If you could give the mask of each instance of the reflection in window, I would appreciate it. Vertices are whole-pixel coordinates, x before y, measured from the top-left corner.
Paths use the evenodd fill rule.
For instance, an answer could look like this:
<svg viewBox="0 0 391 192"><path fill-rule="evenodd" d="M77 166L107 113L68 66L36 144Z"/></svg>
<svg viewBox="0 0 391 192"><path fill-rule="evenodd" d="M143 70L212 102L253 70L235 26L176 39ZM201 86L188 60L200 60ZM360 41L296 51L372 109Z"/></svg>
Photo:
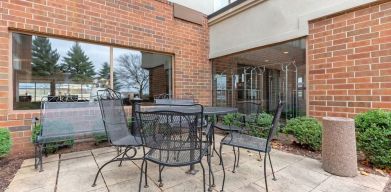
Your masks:
<svg viewBox="0 0 391 192"><path fill-rule="evenodd" d="M146 102L153 101L153 98L159 95L171 95L171 56L167 55L142 52L134 50L117 48L67 40L16 33L12 33L12 40L13 94L14 109L36 109L40 108L40 102L44 96L53 101L96 101L97 91L109 87L121 92L125 104L130 104L130 100L136 96L141 98Z"/></svg>
<svg viewBox="0 0 391 192"><path fill-rule="evenodd" d="M166 55L146 53L138 51L126 49L115 48L113 49L114 67L114 78L113 82L115 90L121 92L125 104L130 104L130 99L136 97L141 98L144 102L148 101L152 102L154 98L160 95L167 94L167 95L171 94L171 57Z"/></svg>
<svg viewBox="0 0 391 192"><path fill-rule="evenodd" d="M47 96L52 100L67 100L88 101L94 99L97 89L107 87L110 80L109 76L104 74L105 66L109 61L110 47L90 44L44 37L13 33L13 53L12 57L13 61L14 81L14 109L34 109L39 108L42 97Z"/></svg>

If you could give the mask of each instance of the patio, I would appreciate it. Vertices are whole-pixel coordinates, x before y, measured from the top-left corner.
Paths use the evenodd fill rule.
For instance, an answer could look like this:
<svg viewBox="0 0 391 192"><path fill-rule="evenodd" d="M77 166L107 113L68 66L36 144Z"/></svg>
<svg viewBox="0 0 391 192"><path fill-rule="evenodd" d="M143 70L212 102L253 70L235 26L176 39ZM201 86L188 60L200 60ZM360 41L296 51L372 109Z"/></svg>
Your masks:
<svg viewBox="0 0 391 192"><path fill-rule="evenodd" d="M98 179L96 188L91 186L98 167L115 156L116 152L114 148L98 148L98 149L51 156L44 158L44 172L39 172L34 169L34 159L28 159L24 161L20 169L6 191L10 192L39 191L55 191L59 192L84 191L137 191L139 179L141 161L128 161L123 163L122 167L118 167L118 163L113 163L105 167ZM331 191L348 192L381 192L388 181L388 177L383 177L375 175L364 176L359 174L357 177L351 178L334 176L322 170L321 163L317 160L280 151L272 150L271 155L276 174L277 181L273 181L270 176L269 187L270 191L327 192ZM225 191L265 191L264 187L262 163L256 153L242 150L240 165L236 173L232 173L233 155L231 147L224 147L223 154L227 174ZM158 188L158 168L156 164L149 163L149 188L141 191L202 191L202 173L198 172L195 176L184 173L188 167L176 168L168 168L163 171L163 188ZM212 159L212 166L216 180L216 186L213 191L219 191L221 186L222 172L216 155ZM216 140L220 140L221 136L216 134ZM200 170L199 165L195 169Z"/></svg>

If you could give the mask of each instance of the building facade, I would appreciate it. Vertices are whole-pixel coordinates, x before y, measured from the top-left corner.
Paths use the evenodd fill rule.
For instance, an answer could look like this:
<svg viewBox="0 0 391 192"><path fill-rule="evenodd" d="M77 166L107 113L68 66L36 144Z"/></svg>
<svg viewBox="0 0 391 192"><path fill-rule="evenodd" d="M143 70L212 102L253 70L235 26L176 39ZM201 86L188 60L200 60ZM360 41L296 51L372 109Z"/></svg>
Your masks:
<svg viewBox="0 0 391 192"><path fill-rule="evenodd" d="M83 83L78 83L74 81L66 83L66 79L72 79L72 72L59 74L53 72L46 75L34 75L35 71L32 59L36 57L33 47L37 45L30 42L41 38L50 40L52 49L56 49L61 58L57 60L60 65L65 62L64 58L68 56L68 52L61 53L61 46L79 44L95 68L94 74L99 74L103 61L107 61L111 67L117 62L116 53L122 53L124 49L137 54L160 54L170 58L172 85L170 94L179 96L191 92L202 104L211 104L211 69L208 57L209 48L208 37L208 28L206 16L200 13L197 18L201 22L195 23L174 17L174 3L162 0L118 1L104 0L70 1L66 0L54 1L0 1L0 85L0 127L7 128L11 131L13 140L13 152L27 151L31 152L33 148L31 141L32 118L39 117L40 110L29 105L25 105L26 101L33 104L35 94L46 89L45 95L50 95L52 91L57 95L63 95L65 91L58 87L65 86L71 91L67 94L77 95L78 99L89 97L86 93L90 87L83 87ZM56 90L49 90L53 75L56 82ZM103 59L93 55L92 50L100 51L95 55L108 55ZM74 86L81 86L81 93L72 92Z"/></svg>
<svg viewBox="0 0 391 192"><path fill-rule="evenodd" d="M84 101L93 100L93 91L100 88L111 87L121 92L126 99L137 95L147 102L151 102L155 96L164 94L179 98L191 96L204 105L234 106L237 101L249 100L261 102L264 111L273 112L277 100L284 100L288 106L283 113L285 118L307 115L319 118L326 116L352 117L356 114L374 108L391 109L391 2L384 0L299 0L295 1L277 0L212 0L204 1L176 0L172 2L164 0L88 0L82 1L60 0L36 0L32 1L13 0L0 2L0 127L10 129L13 140L13 152L32 152L31 136L32 120L39 115L39 103L42 95L58 99L71 98ZM135 83L130 73L138 74L144 81ZM82 73L75 63L83 64Z"/></svg>

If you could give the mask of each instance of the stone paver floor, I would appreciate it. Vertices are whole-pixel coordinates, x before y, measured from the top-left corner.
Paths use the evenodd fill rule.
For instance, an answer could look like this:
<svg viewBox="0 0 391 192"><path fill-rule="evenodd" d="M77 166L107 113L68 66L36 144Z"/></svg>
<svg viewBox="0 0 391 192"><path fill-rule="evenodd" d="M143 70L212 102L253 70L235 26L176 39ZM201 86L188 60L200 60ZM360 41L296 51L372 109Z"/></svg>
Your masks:
<svg viewBox="0 0 391 192"><path fill-rule="evenodd" d="M44 159L44 172L39 172L34 169L34 159L25 160L7 190L9 192L43 192L47 191L66 192L95 191L100 192L109 191L113 192L120 191L137 191L140 171L141 161L128 161L123 163L122 167L118 167L118 163L112 163L105 167L99 177L95 187L91 187L95 175L99 167L116 155L115 148L100 148L92 150L59 155L52 155ZM272 150L271 157L278 181L273 181L270 168L267 169L269 187L269 191L284 192L381 192L388 181L388 177L373 175L365 176L359 175L353 178L340 177L331 175L321 169L321 162L316 160L280 151ZM231 147L223 147L224 162L226 166L226 180L225 191L229 192L234 191L242 192L265 191L265 187L263 175L263 161L259 161L258 153L241 150L240 165L235 174L231 172L233 167L233 153ZM163 172L163 187L158 188L158 170L156 164L148 163L148 176L149 188L142 188L142 191L165 191L169 192L196 191L202 191L202 171L200 171L195 175L189 175L185 173L188 167L176 168L165 168ZM222 183L222 170L216 155L212 159L212 167L216 180L214 191L219 191ZM198 164L195 169L201 170Z"/></svg>

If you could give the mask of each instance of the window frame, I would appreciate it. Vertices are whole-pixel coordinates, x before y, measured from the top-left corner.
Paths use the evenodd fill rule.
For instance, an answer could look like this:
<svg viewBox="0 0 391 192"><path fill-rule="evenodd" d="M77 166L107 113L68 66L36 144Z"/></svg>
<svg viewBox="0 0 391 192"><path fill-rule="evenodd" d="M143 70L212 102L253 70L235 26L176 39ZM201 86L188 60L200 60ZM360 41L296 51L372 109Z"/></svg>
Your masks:
<svg viewBox="0 0 391 192"><path fill-rule="evenodd" d="M101 46L105 46L109 48L109 55L110 77L110 83L109 87L113 89L114 83L114 79L113 75L114 71L114 48L126 49L135 51L139 51L142 53L149 53L165 55L171 57L171 66L169 72L171 75L171 79L169 76L169 81L168 88L170 93L171 92L173 96L175 94L174 83L174 79L175 53L162 52L150 50L146 50L138 48L121 45L102 42L98 42L86 39L80 39L71 37L52 35L47 34L30 32L14 30L10 30L8 35L9 39L8 60L9 64L8 65L8 99L8 112L16 114L32 112L35 113L41 109L15 109L14 100L14 95L15 96L14 92L16 92L14 85L13 55L13 34L18 34L36 36L59 39L60 40L82 43L84 43Z"/></svg>

